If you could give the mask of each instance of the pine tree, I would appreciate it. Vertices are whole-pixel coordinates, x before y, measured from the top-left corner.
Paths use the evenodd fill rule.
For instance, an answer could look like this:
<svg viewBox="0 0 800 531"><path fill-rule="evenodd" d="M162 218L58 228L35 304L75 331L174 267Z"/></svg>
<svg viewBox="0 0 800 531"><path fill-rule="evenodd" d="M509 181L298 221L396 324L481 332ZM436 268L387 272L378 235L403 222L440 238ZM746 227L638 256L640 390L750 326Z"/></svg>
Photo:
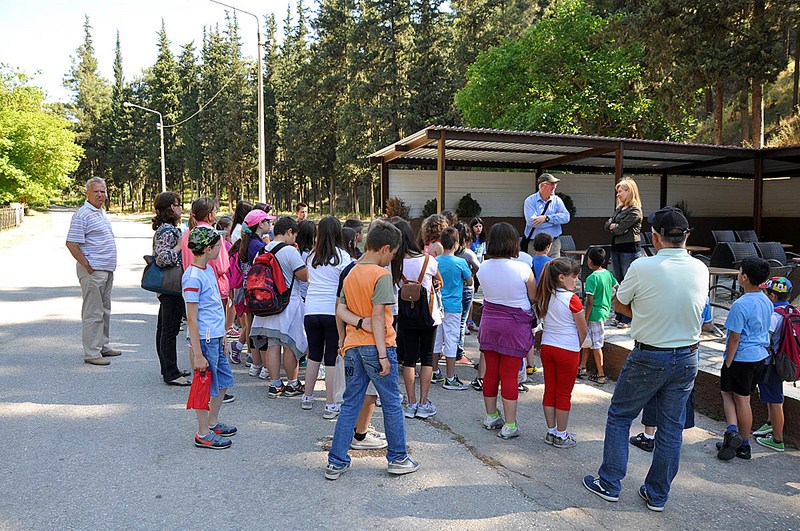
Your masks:
<svg viewBox="0 0 800 531"><path fill-rule="evenodd" d="M111 103L108 118L105 122L109 151L108 157L109 171L107 176L109 185L114 191L112 196L119 200L121 209L125 207L126 187L135 175L137 152L134 117L122 104L129 100L131 95L131 89L125 82L121 46L118 31L117 33L113 70L114 74L114 80L111 91Z"/></svg>
<svg viewBox="0 0 800 531"><path fill-rule="evenodd" d="M185 179L189 181L191 190L193 184L199 183L202 175L202 141L201 120L205 118L202 114L195 116L176 128L178 148L178 161L177 165L180 169L180 192L183 196ZM191 42L183 46L178 62L179 96L181 104L180 122L195 114L199 110L200 82L200 68L197 62L195 44Z"/></svg>
<svg viewBox="0 0 800 531"><path fill-rule="evenodd" d="M76 49L76 55L71 58L72 67L64 79L64 86L73 92L73 99L66 109L76 122L77 142L84 148L85 157L81 162L76 173L77 180L84 180L91 177L104 175L107 159L107 144L103 134L102 124L110 104L110 88L108 82L100 76L93 46L90 21L87 14L84 23L84 42Z"/></svg>
<svg viewBox="0 0 800 531"><path fill-rule="evenodd" d="M145 74L149 97L147 107L162 113L165 127L164 133L165 161L167 184L168 189L180 188L180 179L179 156L175 128L170 126L178 121L181 115L181 105L179 97L178 67L170 47L170 42L167 36L165 25L163 20L158 36L158 53L156 62ZM160 143L159 134L157 128L152 128L152 149L148 149L149 170L148 174L153 182L159 183L156 189L160 190ZM149 112L145 122L158 124L158 118Z"/></svg>

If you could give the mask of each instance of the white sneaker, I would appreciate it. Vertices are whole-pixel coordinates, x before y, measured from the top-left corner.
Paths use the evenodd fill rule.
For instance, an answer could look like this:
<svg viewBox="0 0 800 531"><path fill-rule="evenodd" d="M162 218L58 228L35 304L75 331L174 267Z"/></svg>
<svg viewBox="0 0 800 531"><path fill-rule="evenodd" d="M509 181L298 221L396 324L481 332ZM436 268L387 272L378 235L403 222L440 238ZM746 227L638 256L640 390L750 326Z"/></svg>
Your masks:
<svg viewBox="0 0 800 531"><path fill-rule="evenodd" d="M503 439L508 439L520 436L521 431L520 428L516 426L512 428L504 424L497 436Z"/></svg>
<svg viewBox="0 0 800 531"><path fill-rule="evenodd" d="M306 396L304 392L301 398L301 409L304 410L311 410L313 407L314 397L312 396Z"/></svg>
<svg viewBox="0 0 800 531"><path fill-rule="evenodd" d="M339 414L340 410L340 406L337 404L326 404L323 414L323 419L330 420L336 419Z"/></svg>
<svg viewBox="0 0 800 531"><path fill-rule="evenodd" d="M487 415L484 420L482 425L485 429L490 430L495 430L500 429L505 425L504 419L500 414L496 417L491 417Z"/></svg>
<svg viewBox="0 0 800 531"><path fill-rule="evenodd" d="M248 372L249 376L254 377L258 377L260 372L262 371L263 367L259 365L251 364Z"/></svg>
<svg viewBox="0 0 800 531"><path fill-rule="evenodd" d="M260 379L264 380L268 380L269 378L269 372L267 368L266 367L262 367L258 376Z"/></svg>
<svg viewBox="0 0 800 531"><path fill-rule="evenodd" d="M379 439L386 440L386 436L385 433L377 431L375 427L374 426L370 424L368 427L368 433Z"/></svg>
<svg viewBox="0 0 800 531"><path fill-rule="evenodd" d="M404 410L404 414L406 418L413 418L417 415L418 405L416 404L409 404L405 406Z"/></svg>
<svg viewBox="0 0 800 531"><path fill-rule="evenodd" d="M430 400L426 400L426 404L418 404L417 406L416 417L425 419L430 417L436 415L437 411L435 407Z"/></svg>
<svg viewBox="0 0 800 531"><path fill-rule="evenodd" d="M382 449L388 447L388 442L373 435L368 431L363 440L359 441L353 438L351 442L350 449L355 450L373 450Z"/></svg>

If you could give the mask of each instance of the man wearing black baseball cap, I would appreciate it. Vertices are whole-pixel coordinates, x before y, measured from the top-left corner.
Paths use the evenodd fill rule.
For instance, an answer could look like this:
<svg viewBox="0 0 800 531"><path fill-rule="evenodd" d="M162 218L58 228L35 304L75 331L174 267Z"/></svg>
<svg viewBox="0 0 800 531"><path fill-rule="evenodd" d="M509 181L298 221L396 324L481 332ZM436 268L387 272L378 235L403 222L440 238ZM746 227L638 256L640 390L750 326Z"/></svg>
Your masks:
<svg viewBox="0 0 800 531"><path fill-rule="evenodd" d="M555 258L560 257L561 243L558 238L562 233L562 225L570 222L570 215L561 198L556 195L555 190L560 180L549 173L543 173L537 180L538 192L529 196L524 203L524 212L526 223L523 240L529 244L520 249L533 255L534 251L532 247L533 240L537 233L545 232L550 235L553 239L548 256Z"/></svg>
<svg viewBox="0 0 800 531"><path fill-rule="evenodd" d="M657 397L658 428L651 467L639 492L650 510L662 512L668 498L670 487L679 467L686 403L693 388L697 370L697 350L701 330L702 312L708 296L709 278L706 266L689 255L685 249L686 240L691 230L682 210L666 206L649 216L656 256L639 258L632 263L613 300L615 311L632 317L630 335L635 340L634 347L618 379L608 412L605 436L603 461L598 476L586 476L582 482L586 488L607 501L618 502L622 479L626 474L628 455L628 438L631 424L652 397Z"/></svg>

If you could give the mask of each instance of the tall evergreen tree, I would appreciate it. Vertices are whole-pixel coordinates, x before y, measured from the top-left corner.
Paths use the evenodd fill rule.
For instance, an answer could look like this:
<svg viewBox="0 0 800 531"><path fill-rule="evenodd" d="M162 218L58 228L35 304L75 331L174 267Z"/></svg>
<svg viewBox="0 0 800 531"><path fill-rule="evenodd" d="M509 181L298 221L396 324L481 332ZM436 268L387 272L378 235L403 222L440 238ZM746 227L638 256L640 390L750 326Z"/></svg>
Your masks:
<svg viewBox="0 0 800 531"><path fill-rule="evenodd" d="M91 177L104 175L107 158L107 144L103 134L102 123L110 104L110 85L99 73L92 40L90 20L87 14L84 23L84 41L76 50L76 55L71 58L72 66L64 79L64 86L73 93L72 100L67 109L76 122L77 142L84 148L85 156L77 170L78 181Z"/></svg>
<svg viewBox="0 0 800 531"><path fill-rule="evenodd" d="M164 125L168 126L176 123L181 115L181 106L179 95L178 67L171 49L164 22L162 18L162 23L158 36L158 54L155 64L145 74L149 97L147 107L160 112L163 116ZM179 180L181 175L179 165L179 156L175 128L166 126L164 132L165 154L165 163L168 189L180 188ZM153 181L159 183L157 187L160 191L160 141L157 128L152 128L152 149L148 149L149 175ZM158 118L149 112L147 117L143 117L147 123L158 123Z"/></svg>
<svg viewBox="0 0 800 531"><path fill-rule="evenodd" d="M199 183L202 175L202 139L201 120L206 117L201 114L190 119L176 128L176 134L178 146L178 164L180 168L180 190L183 195L184 181L188 180L191 190L193 184ZM179 96L181 106L180 121L184 121L199 110L200 84L200 68L197 62L195 44L191 42L183 46L178 62Z"/></svg>

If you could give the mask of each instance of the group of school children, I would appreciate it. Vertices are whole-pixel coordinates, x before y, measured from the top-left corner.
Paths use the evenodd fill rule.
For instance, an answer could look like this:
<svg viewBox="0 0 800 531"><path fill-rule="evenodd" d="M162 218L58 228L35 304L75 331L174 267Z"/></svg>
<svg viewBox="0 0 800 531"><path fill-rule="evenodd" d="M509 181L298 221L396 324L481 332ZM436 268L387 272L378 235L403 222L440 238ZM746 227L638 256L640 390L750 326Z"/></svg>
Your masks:
<svg viewBox="0 0 800 531"><path fill-rule="evenodd" d="M361 223L349 221L346 228L332 215L314 222L286 216L276 220L267 207L239 202L234 219L215 230L207 223L196 226L184 237L190 255L183 280L192 364L194 369L212 372L209 411L197 410L198 429L194 439L197 447L225 449L237 429L219 421L220 405L234 382L230 364L242 363L246 344L250 376L270 380L267 397L301 396L301 410L313 410L315 383L322 370L326 384L323 417L337 422L324 476L333 481L350 468L349 449L387 449L388 473L405 475L420 468L406 451L404 418L429 418L437 413L429 395L431 383L442 383L443 390L468 390L454 370L464 353L464 335L477 330L481 355L472 387L482 391L486 415L482 425L507 440L521 434L515 417L521 377L535 370L534 353L538 351L544 371L543 413L548 428L543 441L556 448L574 448L577 439L567 428L576 376L605 384L602 359L603 323L609 316L617 279L603 267L607 260L602 248L593 248L586 257L592 272L585 282L586 308L575 293L581 267L572 259L547 257L552 239L546 233L534 237L535 257L519 250L519 232L506 222L493 225L487 236L480 217L464 225L451 211L425 218L418 238L407 221L399 218L371 222L360 254ZM792 285L784 278L767 279L769 268L756 261L745 261L738 280L747 292L734 303L726 323L729 334L721 382L728 427L718 452L721 459L748 458L751 424L749 395L757 383L763 400L769 404L770 421L755 432L758 444L783 451L782 383L771 373L762 373L770 338L778 337L781 321L772 310L786 305ZM247 307L247 275L257 257L272 252L291 294L287 306L277 315L252 316ZM220 267L209 267L224 251L229 256L228 295L221 297ZM470 318L475 287L481 285L484 296L480 328ZM377 432L369 423L376 404L382 406L385 433ZM209 198L198 199L192 206L192 216L207 209ZM587 360L591 351L598 373L587 375ZM307 362L305 386L299 379L300 362ZM225 335L240 335L226 353ZM498 390L501 395L503 410L498 409ZM405 398L398 385L402 376ZM336 385L345 387L337 398ZM236 315L241 331L232 325ZM288 380L281 380L281 364Z"/></svg>

